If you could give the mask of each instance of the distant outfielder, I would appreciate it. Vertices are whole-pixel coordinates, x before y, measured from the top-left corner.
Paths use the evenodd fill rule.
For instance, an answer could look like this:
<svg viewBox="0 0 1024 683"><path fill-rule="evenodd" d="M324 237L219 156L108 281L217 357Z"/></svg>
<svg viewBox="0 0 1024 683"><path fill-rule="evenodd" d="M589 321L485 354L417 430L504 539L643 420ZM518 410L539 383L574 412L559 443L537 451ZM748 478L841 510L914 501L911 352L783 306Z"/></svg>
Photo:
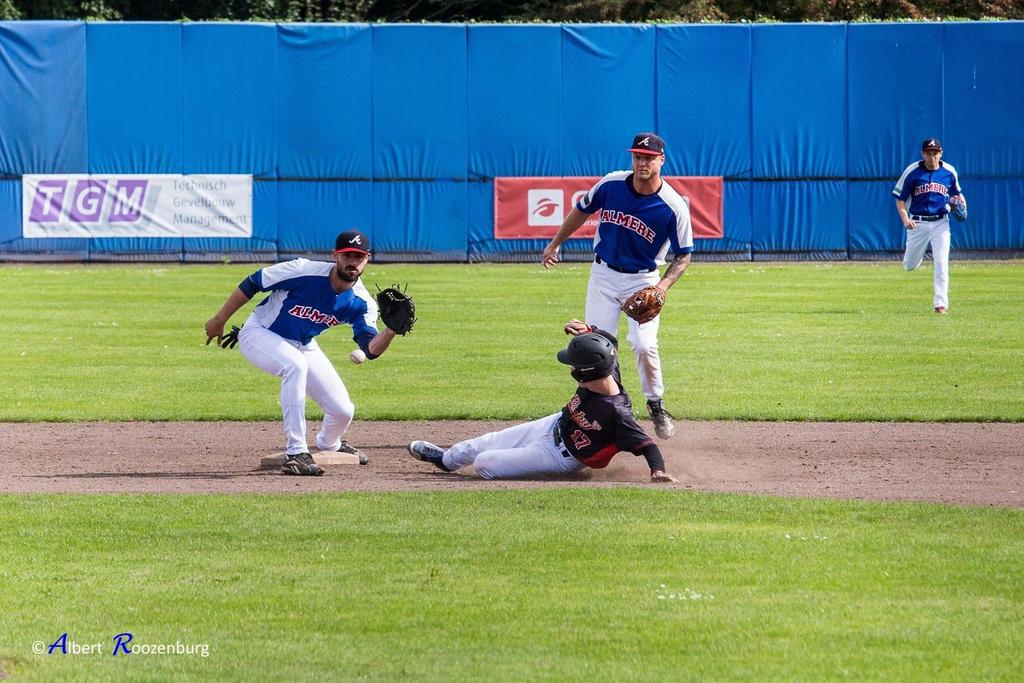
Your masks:
<svg viewBox="0 0 1024 683"><path fill-rule="evenodd" d="M904 270L911 271L919 267L930 242L934 261L933 306L936 314L947 314L948 306L950 231L949 214L953 213L959 222L967 219L967 206L955 168L942 160L942 146L939 140L929 137L922 143L922 160L909 165L900 176L892 193L896 200L897 211L906 230L906 246L903 262Z"/></svg>
<svg viewBox="0 0 1024 683"><path fill-rule="evenodd" d="M683 274L690 263L693 241L689 208L684 199L659 176L665 160L665 142L655 133L637 134L629 150L632 154L632 170L612 172L604 176L574 207L542 254L541 264L547 269L558 263L561 244L584 224L590 214L598 213L599 221L594 241L595 261L591 269L587 290L585 314L586 322L606 330L616 331L622 311L629 316L627 338L634 350L642 390L647 399L647 408L658 436L663 439L671 438L675 431L672 416L663 406L664 389L658 344L659 314L668 290ZM672 259L662 276L659 272L659 264L671 247Z"/></svg>
<svg viewBox="0 0 1024 683"><path fill-rule="evenodd" d="M578 382L576 393L561 411L543 418L460 442L446 450L426 441L412 441L408 450L416 459L433 464L444 471L455 471L473 464L478 475L486 479L503 479L527 477L534 475L567 475L587 467L604 469L618 452L627 451L646 459L652 482L675 482L675 478L665 472L665 463L659 448L634 418L629 397L622 385L618 363L617 342L613 335L577 320L565 324L565 332L574 336L567 347L556 355L560 362L571 366L571 374Z"/></svg>
<svg viewBox="0 0 1024 683"><path fill-rule="evenodd" d="M359 279L371 255L368 237L353 229L337 236L332 262L309 261L301 258L262 268L243 280L217 313L205 325L208 345L215 337L223 348L237 347L253 366L282 379L280 396L286 441L286 458L281 471L285 474L319 476L324 472L310 455L306 439L305 399L308 394L324 411L323 425L315 440L318 449L363 455L341 439L354 417L355 407L341 378L314 338L331 327L344 323L353 327L353 339L368 360L383 354L397 334L407 333L415 319L411 301L397 302L409 298L391 287L380 294L388 294L388 316L381 315L384 323L394 325L377 332L378 304ZM257 305L242 328L224 335L224 326L231 316L258 292L271 292Z"/></svg>

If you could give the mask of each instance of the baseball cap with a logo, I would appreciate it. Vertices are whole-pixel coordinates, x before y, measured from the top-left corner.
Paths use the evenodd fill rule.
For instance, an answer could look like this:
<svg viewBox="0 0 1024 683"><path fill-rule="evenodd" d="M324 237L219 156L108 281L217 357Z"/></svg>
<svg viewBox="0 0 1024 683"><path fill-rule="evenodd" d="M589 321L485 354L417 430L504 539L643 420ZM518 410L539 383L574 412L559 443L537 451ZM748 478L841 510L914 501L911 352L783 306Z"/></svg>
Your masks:
<svg viewBox="0 0 1024 683"><path fill-rule="evenodd" d="M354 252L365 254L370 254L371 249L369 239L362 233L355 229L351 229L340 233L336 238L335 247L335 253Z"/></svg>
<svg viewBox="0 0 1024 683"><path fill-rule="evenodd" d="M928 138L923 141L922 146L922 151L930 149L936 149L940 151L942 150L942 146L940 141L935 138Z"/></svg>
<svg viewBox="0 0 1024 683"><path fill-rule="evenodd" d="M635 136L631 147L628 151L635 153L649 154L654 155L661 155L665 153L665 147L664 140L659 136L652 132L642 132Z"/></svg>

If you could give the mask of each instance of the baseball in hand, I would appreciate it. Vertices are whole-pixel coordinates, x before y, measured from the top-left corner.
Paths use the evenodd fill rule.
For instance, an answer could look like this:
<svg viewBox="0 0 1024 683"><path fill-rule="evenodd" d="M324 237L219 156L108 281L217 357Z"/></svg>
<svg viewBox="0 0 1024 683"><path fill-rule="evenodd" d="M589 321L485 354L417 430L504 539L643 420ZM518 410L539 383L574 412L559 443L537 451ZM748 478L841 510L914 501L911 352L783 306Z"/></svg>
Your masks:
<svg viewBox="0 0 1024 683"><path fill-rule="evenodd" d="M365 362L367 358L364 352L360 349L354 349L350 354L350 359L353 363L358 364Z"/></svg>

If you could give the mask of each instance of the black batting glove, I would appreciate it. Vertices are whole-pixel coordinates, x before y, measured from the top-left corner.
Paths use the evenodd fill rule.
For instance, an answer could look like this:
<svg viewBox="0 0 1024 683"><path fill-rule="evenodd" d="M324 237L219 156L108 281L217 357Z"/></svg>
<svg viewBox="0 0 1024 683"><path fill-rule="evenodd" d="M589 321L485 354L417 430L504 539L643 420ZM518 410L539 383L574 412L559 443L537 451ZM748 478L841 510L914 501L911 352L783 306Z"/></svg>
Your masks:
<svg viewBox="0 0 1024 683"><path fill-rule="evenodd" d="M240 328L236 326L233 326L230 332L222 336L220 343L221 348L226 349L232 349L238 344L238 335Z"/></svg>

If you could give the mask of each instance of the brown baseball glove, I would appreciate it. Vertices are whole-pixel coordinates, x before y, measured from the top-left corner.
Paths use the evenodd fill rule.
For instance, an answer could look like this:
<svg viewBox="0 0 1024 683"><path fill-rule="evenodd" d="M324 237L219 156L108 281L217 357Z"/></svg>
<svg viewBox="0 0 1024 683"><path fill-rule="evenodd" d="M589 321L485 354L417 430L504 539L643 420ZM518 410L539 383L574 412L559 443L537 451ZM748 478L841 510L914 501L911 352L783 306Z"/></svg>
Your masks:
<svg viewBox="0 0 1024 683"><path fill-rule="evenodd" d="M653 320L660 312L666 301L665 293L657 287L650 286L639 290L630 295L622 304L621 309L626 315L642 324Z"/></svg>

